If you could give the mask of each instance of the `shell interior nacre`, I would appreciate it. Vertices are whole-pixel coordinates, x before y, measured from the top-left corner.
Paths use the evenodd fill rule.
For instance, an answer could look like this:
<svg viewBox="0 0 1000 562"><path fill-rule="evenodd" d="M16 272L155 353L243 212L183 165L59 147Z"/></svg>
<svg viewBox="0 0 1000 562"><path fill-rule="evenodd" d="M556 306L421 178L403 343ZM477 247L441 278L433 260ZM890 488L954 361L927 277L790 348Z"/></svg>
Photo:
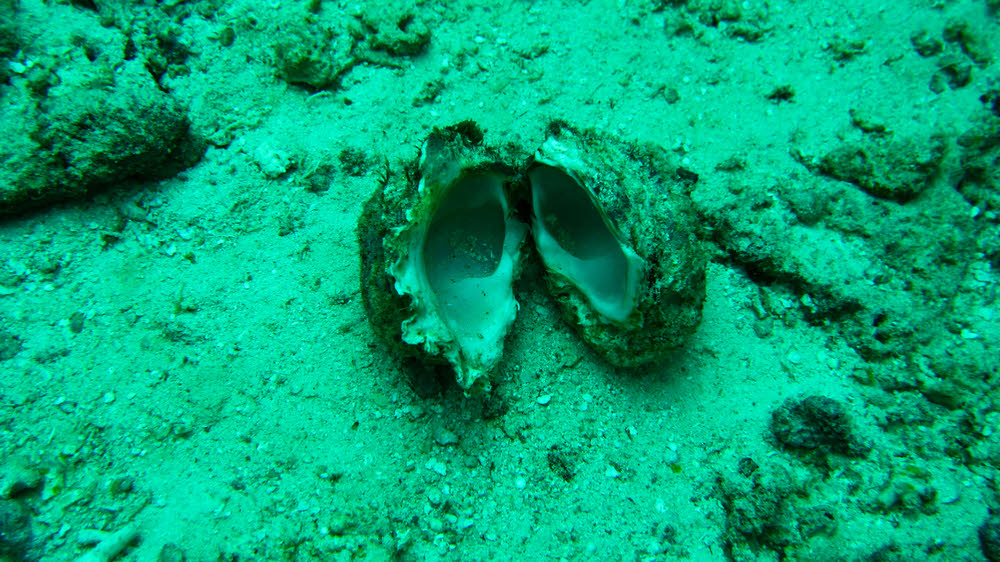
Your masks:
<svg viewBox="0 0 1000 562"><path fill-rule="evenodd" d="M389 268L397 294L411 297L411 316L402 323L402 340L408 344L420 346L430 355L442 356L454 367L460 387L469 388L478 380L484 379L483 387L490 387L486 376L501 359L504 338L515 318L518 306L513 293L513 282L518 269L521 245L528 227L513 216L507 194L508 171L475 166L472 161L468 167L451 165L469 158L454 144L427 142L420 162L423 173L418 190L420 202L409 210L407 223L396 230L391 244L398 248L398 258Z"/></svg>
<svg viewBox="0 0 1000 562"><path fill-rule="evenodd" d="M595 310L609 322L625 324L634 313L638 300L644 261L622 242L616 230L584 187L564 170L547 164L537 164L528 173L532 191L533 225L532 230L539 253L548 268L561 275L587 298Z"/></svg>
<svg viewBox="0 0 1000 562"><path fill-rule="evenodd" d="M456 339L460 350L471 363L485 367L497 361L504 336L516 313L517 308L512 289L517 249L527 230L518 221L506 221L507 203L503 188L504 178L493 173L466 177L455 185L430 222L421 251L422 268L427 278L427 298L435 302L439 314Z"/></svg>

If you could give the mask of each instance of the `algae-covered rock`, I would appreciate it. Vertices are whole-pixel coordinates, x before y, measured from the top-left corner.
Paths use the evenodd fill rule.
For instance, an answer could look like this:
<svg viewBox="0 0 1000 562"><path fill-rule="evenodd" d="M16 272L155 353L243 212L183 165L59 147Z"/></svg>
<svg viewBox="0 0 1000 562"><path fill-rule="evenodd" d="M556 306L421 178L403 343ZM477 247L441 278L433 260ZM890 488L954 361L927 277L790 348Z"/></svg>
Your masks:
<svg viewBox="0 0 1000 562"><path fill-rule="evenodd" d="M840 402L824 396L809 396L800 400L790 399L773 412L770 427L773 434L781 445L791 450L804 453L818 453L822 455L836 453L851 456L863 456L871 449L870 445L860 438L854 425L845 408Z"/></svg>
<svg viewBox="0 0 1000 562"><path fill-rule="evenodd" d="M788 558L799 558L794 554L801 549L811 552L812 540L819 536L831 536L836 533L840 515L838 507L812 498L803 475L786 466L770 463L760 465L748 456L739 461L738 472L718 475L711 494L718 500L724 516L724 528L720 538L725 546L728 560L741 561L781 559L786 553Z"/></svg>
<svg viewBox="0 0 1000 562"><path fill-rule="evenodd" d="M271 61L278 77L291 84L315 90L335 90L340 88L347 73L357 66L364 64L399 69L404 67L397 59L423 54L430 44L431 32L419 12L402 2L371 3L349 18L343 11L324 13L310 13L302 7L291 7L280 17L271 34Z"/></svg>
<svg viewBox="0 0 1000 562"><path fill-rule="evenodd" d="M16 501L0 499L0 560L9 560L14 561L36 559L37 554L33 546L33 534L31 524L31 518L28 509Z"/></svg>
<svg viewBox="0 0 1000 562"><path fill-rule="evenodd" d="M961 148L961 167L962 173L957 185L960 192L971 204L975 205L991 219L995 220L1000 213L1000 118L991 114L982 118L958 138L958 143Z"/></svg>
<svg viewBox="0 0 1000 562"><path fill-rule="evenodd" d="M413 56L425 52L431 40L431 31L417 10L387 2L385 5L375 4L361 16L361 22L368 39L368 45L372 50L385 52L394 56Z"/></svg>
<svg viewBox="0 0 1000 562"><path fill-rule="evenodd" d="M290 25L273 45L273 63L279 77L289 83L316 89L337 89L344 74L360 62L355 52L355 40L343 29L317 22L307 23L298 26Z"/></svg>
<svg viewBox="0 0 1000 562"><path fill-rule="evenodd" d="M0 175L0 215L10 214L51 202L79 197L101 188L136 181L164 179L197 162L204 151L204 143L191 129L185 110L169 95L158 88L140 61L129 61L101 88L92 83L80 84L56 81L34 107L20 104L4 108L0 131L9 142L0 151L7 163Z"/></svg>
<svg viewBox="0 0 1000 562"><path fill-rule="evenodd" d="M6 83L11 73L9 66L8 59L14 55L20 47L21 40L20 40L18 27L15 23L15 15L17 4L11 0L0 0L0 84Z"/></svg>
<svg viewBox="0 0 1000 562"><path fill-rule="evenodd" d="M925 189L937 171L945 153L945 138L936 134L923 139L895 138L891 135L867 137L857 142L847 142L835 148L822 157L817 168L819 172L830 177L855 184L873 196L903 202L911 200Z"/></svg>
<svg viewBox="0 0 1000 562"><path fill-rule="evenodd" d="M1000 515L991 512L990 516L983 523L978 530L978 535L982 552L987 559L992 562L1000 562Z"/></svg>

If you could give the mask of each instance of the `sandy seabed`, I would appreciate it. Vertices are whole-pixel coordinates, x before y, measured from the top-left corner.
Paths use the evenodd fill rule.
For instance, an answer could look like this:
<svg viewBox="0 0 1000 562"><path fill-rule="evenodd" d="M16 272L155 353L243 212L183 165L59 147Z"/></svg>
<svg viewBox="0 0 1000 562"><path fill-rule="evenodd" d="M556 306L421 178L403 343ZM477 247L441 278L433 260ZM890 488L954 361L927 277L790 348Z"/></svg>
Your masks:
<svg viewBox="0 0 1000 562"><path fill-rule="evenodd" d="M0 560L247 560L805 560L811 561L1000 560L998 497L1000 190L1000 88L994 60L1000 33L996 2L599 1L370 3L226 0L149 2L0 0L0 131L0 329ZM444 373L397 357L372 333L360 295L356 226L362 208L385 174L400 174L430 130L469 119L484 128L486 143L538 147L552 119L661 147L690 174L699 237L710 253L702 325L667 361L635 370L613 369L577 338L528 264L516 289L521 306L489 395L466 396Z"/></svg>

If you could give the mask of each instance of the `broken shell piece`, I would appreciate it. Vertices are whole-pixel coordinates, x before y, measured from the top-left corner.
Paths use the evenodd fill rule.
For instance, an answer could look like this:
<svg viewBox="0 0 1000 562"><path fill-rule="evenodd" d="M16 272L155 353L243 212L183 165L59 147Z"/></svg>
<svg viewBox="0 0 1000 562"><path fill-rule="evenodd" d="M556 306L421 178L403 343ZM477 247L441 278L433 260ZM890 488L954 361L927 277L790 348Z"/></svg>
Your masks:
<svg viewBox="0 0 1000 562"><path fill-rule="evenodd" d="M694 235L693 212L681 179L662 148L632 144L598 133L574 129L557 121L526 171L531 184L532 234L547 271L547 284L569 323L577 328L583 339L615 366L632 367L660 359L692 333L700 322L705 292L706 256Z"/></svg>
<svg viewBox="0 0 1000 562"><path fill-rule="evenodd" d="M513 159L482 144L482 132L470 121L432 133L423 146L419 160L400 184L388 183L366 203L358 231L362 256L362 293L369 317L378 332L388 341L410 353L452 364L460 387L467 389L478 383L488 390L488 375L501 359L504 339L514 319L518 307L511 287L519 270L521 246L528 227L513 217L508 194L515 168L505 163Z"/></svg>

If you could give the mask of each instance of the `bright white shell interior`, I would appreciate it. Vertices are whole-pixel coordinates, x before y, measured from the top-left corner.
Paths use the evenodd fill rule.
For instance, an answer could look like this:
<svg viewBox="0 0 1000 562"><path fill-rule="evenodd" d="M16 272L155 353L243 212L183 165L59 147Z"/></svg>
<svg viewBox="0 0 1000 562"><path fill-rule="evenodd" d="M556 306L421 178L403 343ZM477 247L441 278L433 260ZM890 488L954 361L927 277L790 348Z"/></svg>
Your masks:
<svg viewBox="0 0 1000 562"><path fill-rule="evenodd" d="M460 180L438 210L428 227L423 250L423 259L430 287L438 302L438 310L457 338L464 353L483 358L500 346L516 310L512 287L515 264L510 255L524 235L525 229L520 223L512 222L520 227L518 232L507 233L506 200L503 190L503 177L496 175L477 175Z"/></svg>
<svg viewBox="0 0 1000 562"><path fill-rule="evenodd" d="M566 172L557 167L542 164L534 166L528 173L532 191L533 221L532 230L538 250L547 267L563 277L586 297L594 309L609 322L625 324L637 306L643 261L633 250L623 243L588 191Z"/></svg>
<svg viewBox="0 0 1000 562"><path fill-rule="evenodd" d="M415 237L407 263L399 263L392 269L397 278L397 290L414 296L416 314L403 325L403 340L415 344L422 344L431 351L438 350L455 366L459 384L466 388L493 369L501 358L504 338L514 320L518 306L513 294L513 282L521 244L528 227L512 217L504 189L505 176L495 173L478 173L459 179L448 188L422 234Z"/></svg>

